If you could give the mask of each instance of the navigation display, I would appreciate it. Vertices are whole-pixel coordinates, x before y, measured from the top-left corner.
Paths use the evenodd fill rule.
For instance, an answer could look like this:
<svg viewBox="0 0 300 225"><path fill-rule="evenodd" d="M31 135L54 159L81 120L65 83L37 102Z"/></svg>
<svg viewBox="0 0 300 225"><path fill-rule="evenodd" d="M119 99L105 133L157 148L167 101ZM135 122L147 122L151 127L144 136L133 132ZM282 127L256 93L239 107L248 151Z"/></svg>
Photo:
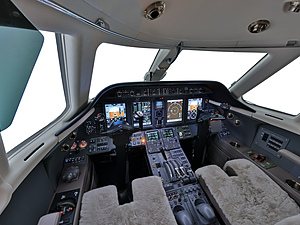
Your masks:
<svg viewBox="0 0 300 225"><path fill-rule="evenodd" d="M187 120L195 120L197 115L197 108L198 106L202 107L203 101L203 99L201 98L194 98L192 99L188 99L188 103L187 116Z"/></svg>
<svg viewBox="0 0 300 225"><path fill-rule="evenodd" d="M159 136L158 131L151 131L146 133L147 137L147 140L150 141L158 140L159 138Z"/></svg>
<svg viewBox="0 0 300 225"><path fill-rule="evenodd" d="M180 100L167 100L167 122L173 122L182 121L182 113L183 99L178 99Z"/></svg>
<svg viewBox="0 0 300 225"><path fill-rule="evenodd" d="M151 125L151 112L152 114L151 107L151 102L149 101L145 102L133 102L133 115L138 111L141 111L143 114L143 125ZM139 121L133 116L133 123L134 127L138 127L139 125Z"/></svg>
<svg viewBox="0 0 300 225"><path fill-rule="evenodd" d="M173 129L163 129L163 138L175 137L174 136Z"/></svg>
<svg viewBox="0 0 300 225"><path fill-rule="evenodd" d="M107 128L109 128L113 125L116 125L123 122L124 121L126 121L126 104L124 103L116 103L114 104L105 104L105 111L107 126Z"/></svg>

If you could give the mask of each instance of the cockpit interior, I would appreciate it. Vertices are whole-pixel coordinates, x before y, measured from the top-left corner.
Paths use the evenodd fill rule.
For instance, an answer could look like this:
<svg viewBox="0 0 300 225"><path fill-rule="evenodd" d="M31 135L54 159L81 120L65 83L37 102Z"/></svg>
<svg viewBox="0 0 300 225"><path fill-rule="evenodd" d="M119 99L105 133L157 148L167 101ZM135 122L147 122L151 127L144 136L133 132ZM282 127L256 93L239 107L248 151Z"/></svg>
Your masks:
<svg viewBox="0 0 300 225"><path fill-rule="evenodd" d="M267 83L290 63L297 62L300 55L299 22L300 1L230 1L226 3L214 1L146 1L132 0L128 1L72 0L6 0L1 3L0 14L1 45L0 60L1 75L0 106L0 225L91 225L110 224L142 225L146 224L177 225L300 225L300 120L297 93L297 79L282 79L280 85ZM8 149L8 136L6 131L13 127L27 89L31 86L30 75L45 40L40 31L55 33L55 49L59 64L59 75L65 108L47 124L19 142L13 139L13 147ZM227 84L211 79L201 79L204 75L194 70L196 78L186 80L189 74L179 73L179 79L172 80L171 68L185 51L261 54L258 60L232 81L230 76L235 67L243 66L243 60L234 61L228 72L213 55L207 77L212 77L213 66L225 71L218 77ZM112 60L112 66L96 60L99 48L107 43L132 48L157 50L152 62L136 80L130 76L138 67L132 55L122 56L132 61L130 69L116 75L117 67L122 64L122 60ZM40 88L38 94L31 94L34 105L51 112L57 105L42 105L49 100L39 96L48 87L58 93L56 86L44 81L35 85ZM266 101L266 106L249 102L247 94L266 82L256 99ZM100 75L100 82L93 81L95 66L106 67L110 73ZM40 120L26 116L24 120L29 120L30 125L20 125L22 134ZM94 86L101 86L94 97L88 96ZM298 113L281 111L287 104ZM43 66L45 77L55 76L47 73L48 67ZM54 56L46 54L46 66ZM28 104L29 114L34 114L35 108ZM141 54L136 57L146 61L146 54ZM185 70L197 65L184 64ZM114 59L120 52L111 50ZM276 105L266 99L275 98ZM11 132L11 137L16 139L17 133ZM201 58L196 64L205 64Z"/></svg>

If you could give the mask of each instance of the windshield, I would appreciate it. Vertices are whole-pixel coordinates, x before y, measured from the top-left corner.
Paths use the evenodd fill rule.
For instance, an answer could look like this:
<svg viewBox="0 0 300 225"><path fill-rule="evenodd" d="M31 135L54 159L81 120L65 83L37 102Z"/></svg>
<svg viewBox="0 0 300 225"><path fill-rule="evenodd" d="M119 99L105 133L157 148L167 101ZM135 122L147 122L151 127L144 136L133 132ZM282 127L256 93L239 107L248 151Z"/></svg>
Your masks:
<svg viewBox="0 0 300 225"><path fill-rule="evenodd" d="M243 75L256 64L259 60L265 56L265 53L234 52L218 52L206 51L184 50L179 55L175 62L169 68L166 75L163 80L167 81L176 80L207 80L218 81L225 85L228 88Z"/></svg>
<svg viewBox="0 0 300 225"><path fill-rule="evenodd" d="M109 44L104 43L99 46L97 50L95 60L92 79L89 97L92 98L96 96L102 89L112 84L117 83L126 82L143 81L145 73L148 71L157 53L158 49L135 48L115 45Z"/></svg>
<svg viewBox="0 0 300 225"><path fill-rule="evenodd" d="M299 88L298 82L292 82L298 80L299 74L298 70L300 62L300 56L298 58L283 68L263 82L258 85L243 95L243 99L249 103L252 104L282 112L292 115L297 115L300 111L300 104L294 104L295 99L294 97L299 96L298 88ZM288 93L289 96L294 96L291 98L287 98L287 96L281 93Z"/></svg>
<svg viewBox="0 0 300 225"><path fill-rule="evenodd" d="M256 64L259 60L265 56L265 53L233 52L219 52L205 51L183 50L175 61L167 71L167 75L163 79L163 81L182 80L209 80L218 81L222 83L228 88ZM143 81L146 73L150 68L157 53L158 49L150 49L119 46L110 44L101 44L98 48L96 54L90 92L90 98L94 97L104 88L109 85L120 82Z"/></svg>

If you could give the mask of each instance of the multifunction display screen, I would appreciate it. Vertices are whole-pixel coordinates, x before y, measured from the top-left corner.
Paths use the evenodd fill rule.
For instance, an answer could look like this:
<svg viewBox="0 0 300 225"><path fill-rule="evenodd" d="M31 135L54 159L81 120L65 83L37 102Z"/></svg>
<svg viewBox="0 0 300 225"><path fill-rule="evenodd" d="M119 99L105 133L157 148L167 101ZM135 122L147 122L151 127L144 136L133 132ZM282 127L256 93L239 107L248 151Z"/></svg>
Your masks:
<svg viewBox="0 0 300 225"><path fill-rule="evenodd" d="M156 109L162 109L163 107L163 102L161 101L157 101L156 104Z"/></svg>
<svg viewBox="0 0 300 225"><path fill-rule="evenodd" d="M173 129L163 129L163 138L167 138L174 137Z"/></svg>
<svg viewBox="0 0 300 225"><path fill-rule="evenodd" d="M182 113L183 99L178 99L180 100L167 100L167 122L173 122L182 121Z"/></svg>
<svg viewBox="0 0 300 225"><path fill-rule="evenodd" d="M150 141L158 140L159 138L159 136L158 131L151 131L146 133L147 137L147 140Z"/></svg>
<svg viewBox="0 0 300 225"><path fill-rule="evenodd" d="M151 125L151 113L152 115L151 106L151 102L149 101L145 102L133 102L133 115L138 111L141 111L143 114L143 125ZM133 123L135 127L138 127L139 125L139 121L133 116Z"/></svg>
<svg viewBox="0 0 300 225"><path fill-rule="evenodd" d="M116 103L114 104L105 104L105 111L107 126L107 128L109 128L114 125L116 125L123 122L124 121L126 121L126 104L124 103Z"/></svg>
<svg viewBox="0 0 300 225"><path fill-rule="evenodd" d="M192 99L188 99L188 103L187 116L187 120L195 120L197 115L197 110L198 106L202 107L203 101L203 99L201 98L194 98Z"/></svg>

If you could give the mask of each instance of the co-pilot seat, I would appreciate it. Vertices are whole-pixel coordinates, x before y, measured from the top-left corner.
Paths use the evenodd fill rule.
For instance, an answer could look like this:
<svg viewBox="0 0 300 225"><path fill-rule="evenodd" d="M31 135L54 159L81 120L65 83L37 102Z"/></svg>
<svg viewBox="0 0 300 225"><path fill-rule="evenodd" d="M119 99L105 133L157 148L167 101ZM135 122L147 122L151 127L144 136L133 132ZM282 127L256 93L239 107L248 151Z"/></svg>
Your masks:
<svg viewBox="0 0 300 225"><path fill-rule="evenodd" d="M172 225L176 224L176 221L171 210L170 206L161 182L160 178L155 176L148 177L133 180L132 182L133 202L122 205L119 205L117 191L116 187L112 185L92 190L84 194L82 202L80 225L116 224L151 224Z"/></svg>
<svg viewBox="0 0 300 225"><path fill-rule="evenodd" d="M226 162L223 170L219 167L215 165L211 165L197 169L195 173L201 185L207 193L212 202L214 203L221 217L226 224L239 225L262 225L269 224L282 225L299 224L300 214L300 209L293 199L291 199L285 191L268 176L254 164L248 160L244 159L237 159Z"/></svg>

